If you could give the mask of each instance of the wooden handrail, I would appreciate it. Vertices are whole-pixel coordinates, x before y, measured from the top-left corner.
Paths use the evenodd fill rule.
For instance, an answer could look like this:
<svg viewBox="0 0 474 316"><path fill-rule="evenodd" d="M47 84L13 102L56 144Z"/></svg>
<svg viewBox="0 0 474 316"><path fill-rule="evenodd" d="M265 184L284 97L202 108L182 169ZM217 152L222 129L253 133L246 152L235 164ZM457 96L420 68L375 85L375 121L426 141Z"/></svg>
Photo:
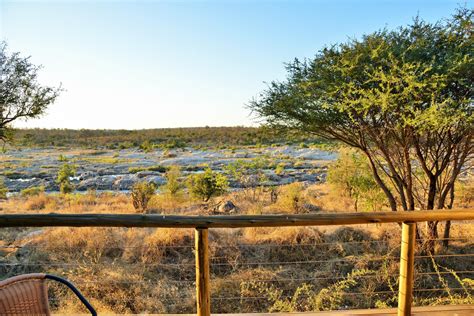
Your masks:
<svg viewBox="0 0 474 316"><path fill-rule="evenodd" d="M351 225L358 224L415 222L457 220L474 220L474 209L458 209L454 210L443 210L399 212L351 213L328 213L285 215L241 215L229 216L225 215L219 216L188 216L145 214L61 214L54 213L40 214L6 214L0 215L0 227L47 227L52 226L89 227L146 227L181 228L225 228L258 227L299 226Z"/></svg>

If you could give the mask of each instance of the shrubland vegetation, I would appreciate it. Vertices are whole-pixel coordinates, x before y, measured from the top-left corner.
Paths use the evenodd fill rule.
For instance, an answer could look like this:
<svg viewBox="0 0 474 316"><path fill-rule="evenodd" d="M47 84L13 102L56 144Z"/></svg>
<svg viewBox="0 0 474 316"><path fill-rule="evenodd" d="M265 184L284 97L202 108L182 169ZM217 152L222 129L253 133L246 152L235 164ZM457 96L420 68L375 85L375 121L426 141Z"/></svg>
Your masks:
<svg viewBox="0 0 474 316"><path fill-rule="evenodd" d="M213 229L210 234L212 292L213 306L214 312L285 312L358 308L393 307L397 303L398 261L400 230L396 224L326 228L299 227L287 228ZM64 228L30 229L2 229L1 238L3 245L15 248L2 248L4 261L15 265L0 265L4 276L30 272L47 272L66 276L78 286L100 312L129 313L192 313L195 307L193 231L188 229ZM168 172L171 185L156 193L145 183L140 184L140 192L147 194L147 205L136 207L134 195L90 191L86 193L46 194L37 189L12 197L0 204L2 213L26 212L87 213L143 213L172 214L228 214L216 206L222 201L233 201L237 207L232 214L263 214L349 211L353 205L352 197L344 193L344 188L327 184L308 185L297 183L279 187L277 198L273 199L270 189L263 188L255 199L241 191L221 193L210 198L207 203L194 199L182 186L185 181L172 166ZM457 223L452 226L452 241L448 248L436 242L437 256L416 259L417 275L415 289L435 288L436 292L415 292L415 305L440 304L472 304L472 275L457 271L472 271L472 257L449 257L455 255L471 254L474 250L474 231L472 223ZM53 288L55 310L66 313L80 313L80 304L67 292ZM455 201L455 207L473 207L472 180L457 184L458 190L463 192ZM309 204L318 208L307 208Z"/></svg>
<svg viewBox="0 0 474 316"><path fill-rule="evenodd" d="M228 182L227 177L219 173L213 171L211 168L207 167L203 173L199 173L192 175L188 178L187 183L188 189L192 197L200 199L205 202L209 201L211 197L215 196L220 195L226 191L228 186Z"/></svg>
<svg viewBox="0 0 474 316"><path fill-rule="evenodd" d="M383 205L387 201L385 196L371 174L369 162L366 157L354 150L343 148L339 153L339 157L337 161L331 165L328 171L328 183L331 185L334 192L339 192L348 197L354 201L354 211L362 210L371 211L376 211L382 209ZM362 209L360 206L362 203Z"/></svg>
<svg viewBox="0 0 474 316"><path fill-rule="evenodd" d="M17 146L34 147L72 147L117 149L138 148L146 152L155 149L174 149L186 147L193 147L197 149L211 147L253 146L279 144L298 144L302 142L325 148L333 147L333 142L323 140L319 137L308 135L302 135L298 133L282 133L262 127L197 127L193 128L171 128L136 130L78 130L56 129L20 129L14 130L12 144Z"/></svg>
<svg viewBox="0 0 474 316"><path fill-rule="evenodd" d="M0 200L5 199L7 198L8 188L5 186L4 181L1 177L0 179Z"/></svg>
<svg viewBox="0 0 474 316"><path fill-rule="evenodd" d="M153 196L156 190L156 185L153 183L143 182L139 182L134 185L131 192L131 196L133 205L135 209L144 212L148 212L148 205L150 200Z"/></svg>
<svg viewBox="0 0 474 316"><path fill-rule="evenodd" d="M62 165L62 166L59 170L56 182L59 184L61 194L62 193L70 193L74 190L74 186L71 182L71 177L75 176L76 171L76 167L73 165L66 163Z"/></svg>

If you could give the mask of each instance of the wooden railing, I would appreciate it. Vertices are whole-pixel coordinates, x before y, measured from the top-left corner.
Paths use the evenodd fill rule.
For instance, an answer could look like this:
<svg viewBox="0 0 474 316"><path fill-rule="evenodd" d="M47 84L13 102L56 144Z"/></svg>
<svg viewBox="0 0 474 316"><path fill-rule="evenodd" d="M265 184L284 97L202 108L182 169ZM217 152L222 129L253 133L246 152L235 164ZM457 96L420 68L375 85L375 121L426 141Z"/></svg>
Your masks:
<svg viewBox="0 0 474 316"><path fill-rule="evenodd" d="M210 295L210 274L208 240L208 228L270 227L347 225L385 223L402 223L399 287L398 315L411 315L414 272L414 254L417 222L457 220L474 220L474 209L458 209L446 211L425 211L378 213L352 213L289 215L249 215L227 216L174 216L149 214L143 215L129 214L14 214L0 215L0 227L55 227L59 226L76 227L140 227L171 228L195 228L196 293L197 315L206 316L211 314Z"/></svg>

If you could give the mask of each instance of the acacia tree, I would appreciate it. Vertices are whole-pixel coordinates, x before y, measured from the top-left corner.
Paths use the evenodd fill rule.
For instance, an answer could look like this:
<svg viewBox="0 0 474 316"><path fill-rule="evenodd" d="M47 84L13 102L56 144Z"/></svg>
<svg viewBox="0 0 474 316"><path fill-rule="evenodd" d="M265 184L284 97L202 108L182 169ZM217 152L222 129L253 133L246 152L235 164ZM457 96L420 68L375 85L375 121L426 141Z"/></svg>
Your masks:
<svg viewBox="0 0 474 316"><path fill-rule="evenodd" d="M285 82L272 82L248 107L273 127L295 129L340 141L363 152L368 158L374 178L386 196L392 210L440 209L452 204L454 196L454 183L466 162L473 157L473 88L474 70L473 11L462 8L449 20L432 24L415 18L413 24L393 31L381 30L355 40L325 48L312 59L303 61L295 60L287 65L288 76ZM429 222L427 232L429 239L437 238L437 222Z"/></svg>
<svg viewBox="0 0 474 316"><path fill-rule="evenodd" d="M9 138L11 125L15 120L35 118L41 116L45 111L48 105L54 102L62 89L51 87L41 85L38 81L38 73L42 66L33 65L30 61L28 57L22 57L18 52L9 54L7 50L7 46L5 42L0 42L0 140L6 142Z"/></svg>

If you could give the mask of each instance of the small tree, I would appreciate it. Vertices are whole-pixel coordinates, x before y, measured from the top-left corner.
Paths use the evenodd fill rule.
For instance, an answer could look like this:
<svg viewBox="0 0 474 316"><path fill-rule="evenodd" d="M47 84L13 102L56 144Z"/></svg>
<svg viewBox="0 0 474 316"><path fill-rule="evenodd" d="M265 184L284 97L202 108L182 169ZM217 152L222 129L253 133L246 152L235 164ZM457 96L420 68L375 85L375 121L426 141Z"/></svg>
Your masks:
<svg viewBox="0 0 474 316"><path fill-rule="evenodd" d="M380 204L385 200L382 191L375 181L371 173L367 159L355 150L343 149L339 153L339 157L336 162L332 163L329 167L328 172L328 183L339 193L346 195L354 201L354 207L355 211L359 211L359 202L363 201L369 206L371 210L375 211Z"/></svg>
<svg viewBox="0 0 474 316"><path fill-rule="evenodd" d="M304 188L303 184L300 182L294 182L282 188L283 189L278 204L286 210L290 210L295 213L298 213L301 209L301 207L304 203L304 198L303 194Z"/></svg>
<svg viewBox="0 0 474 316"><path fill-rule="evenodd" d="M71 182L70 178L75 176L76 171L76 167L73 165L65 163L59 170L56 182L60 187L60 192L64 194L73 192L74 190L74 186Z"/></svg>
<svg viewBox="0 0 474 316"><path fill-rule="evenodd" d="M241 185L244 189L244 193L251 192L250 197L252 201L257 201L257 192L261 190L262 185L267 179L263 169L270 163L266 159L260 158L255 158L251 160L237 160L228 164L225 168L226 172Z"/></svg>
<svg viewBox="0 0 474 316"><path fill-rule="evenodd" d="M156 184L152 182L142 181L144 182L138 182L133 185L131 194L132 200L133 205L135 209L144 212L146 212L148 208L148 204L150 200L155 193L156 189Z"/></svg>
<svg viewBox="0 0 474 316"><path fill-rule="evenodd" d="M41 85L38 81L38 73L41 67L31 64L28 57L21 57L19 53L8 53L6 42L0 42L0 141L6 142L11 136L11 124L18 119L27 119L39 117L45 112L46 108L56 100L62 88L55 88Z"/></svg>
<svg viewBox="0 0 474 316"><path fill-rule="evenodd" d="M163 187L164 191L168 193L173 196L179 193L183 188L183 184L180 180L181 174L181 170L179 166L175 165L173 165L166 171L165 176L165 177L167 181L165 185Z"/></svg>
<svg viewBox="0 0 474 316"><path fill-rule="evenodd" d="M203 173L193 174L195 175L190 175L187 181L187 184L190 194L195 197L201 199L205 202L209 201L211 197L219 195L223 193L227 190L228 186L228 181L226 176L222 174L214 172L208 166Z"/></svg>

